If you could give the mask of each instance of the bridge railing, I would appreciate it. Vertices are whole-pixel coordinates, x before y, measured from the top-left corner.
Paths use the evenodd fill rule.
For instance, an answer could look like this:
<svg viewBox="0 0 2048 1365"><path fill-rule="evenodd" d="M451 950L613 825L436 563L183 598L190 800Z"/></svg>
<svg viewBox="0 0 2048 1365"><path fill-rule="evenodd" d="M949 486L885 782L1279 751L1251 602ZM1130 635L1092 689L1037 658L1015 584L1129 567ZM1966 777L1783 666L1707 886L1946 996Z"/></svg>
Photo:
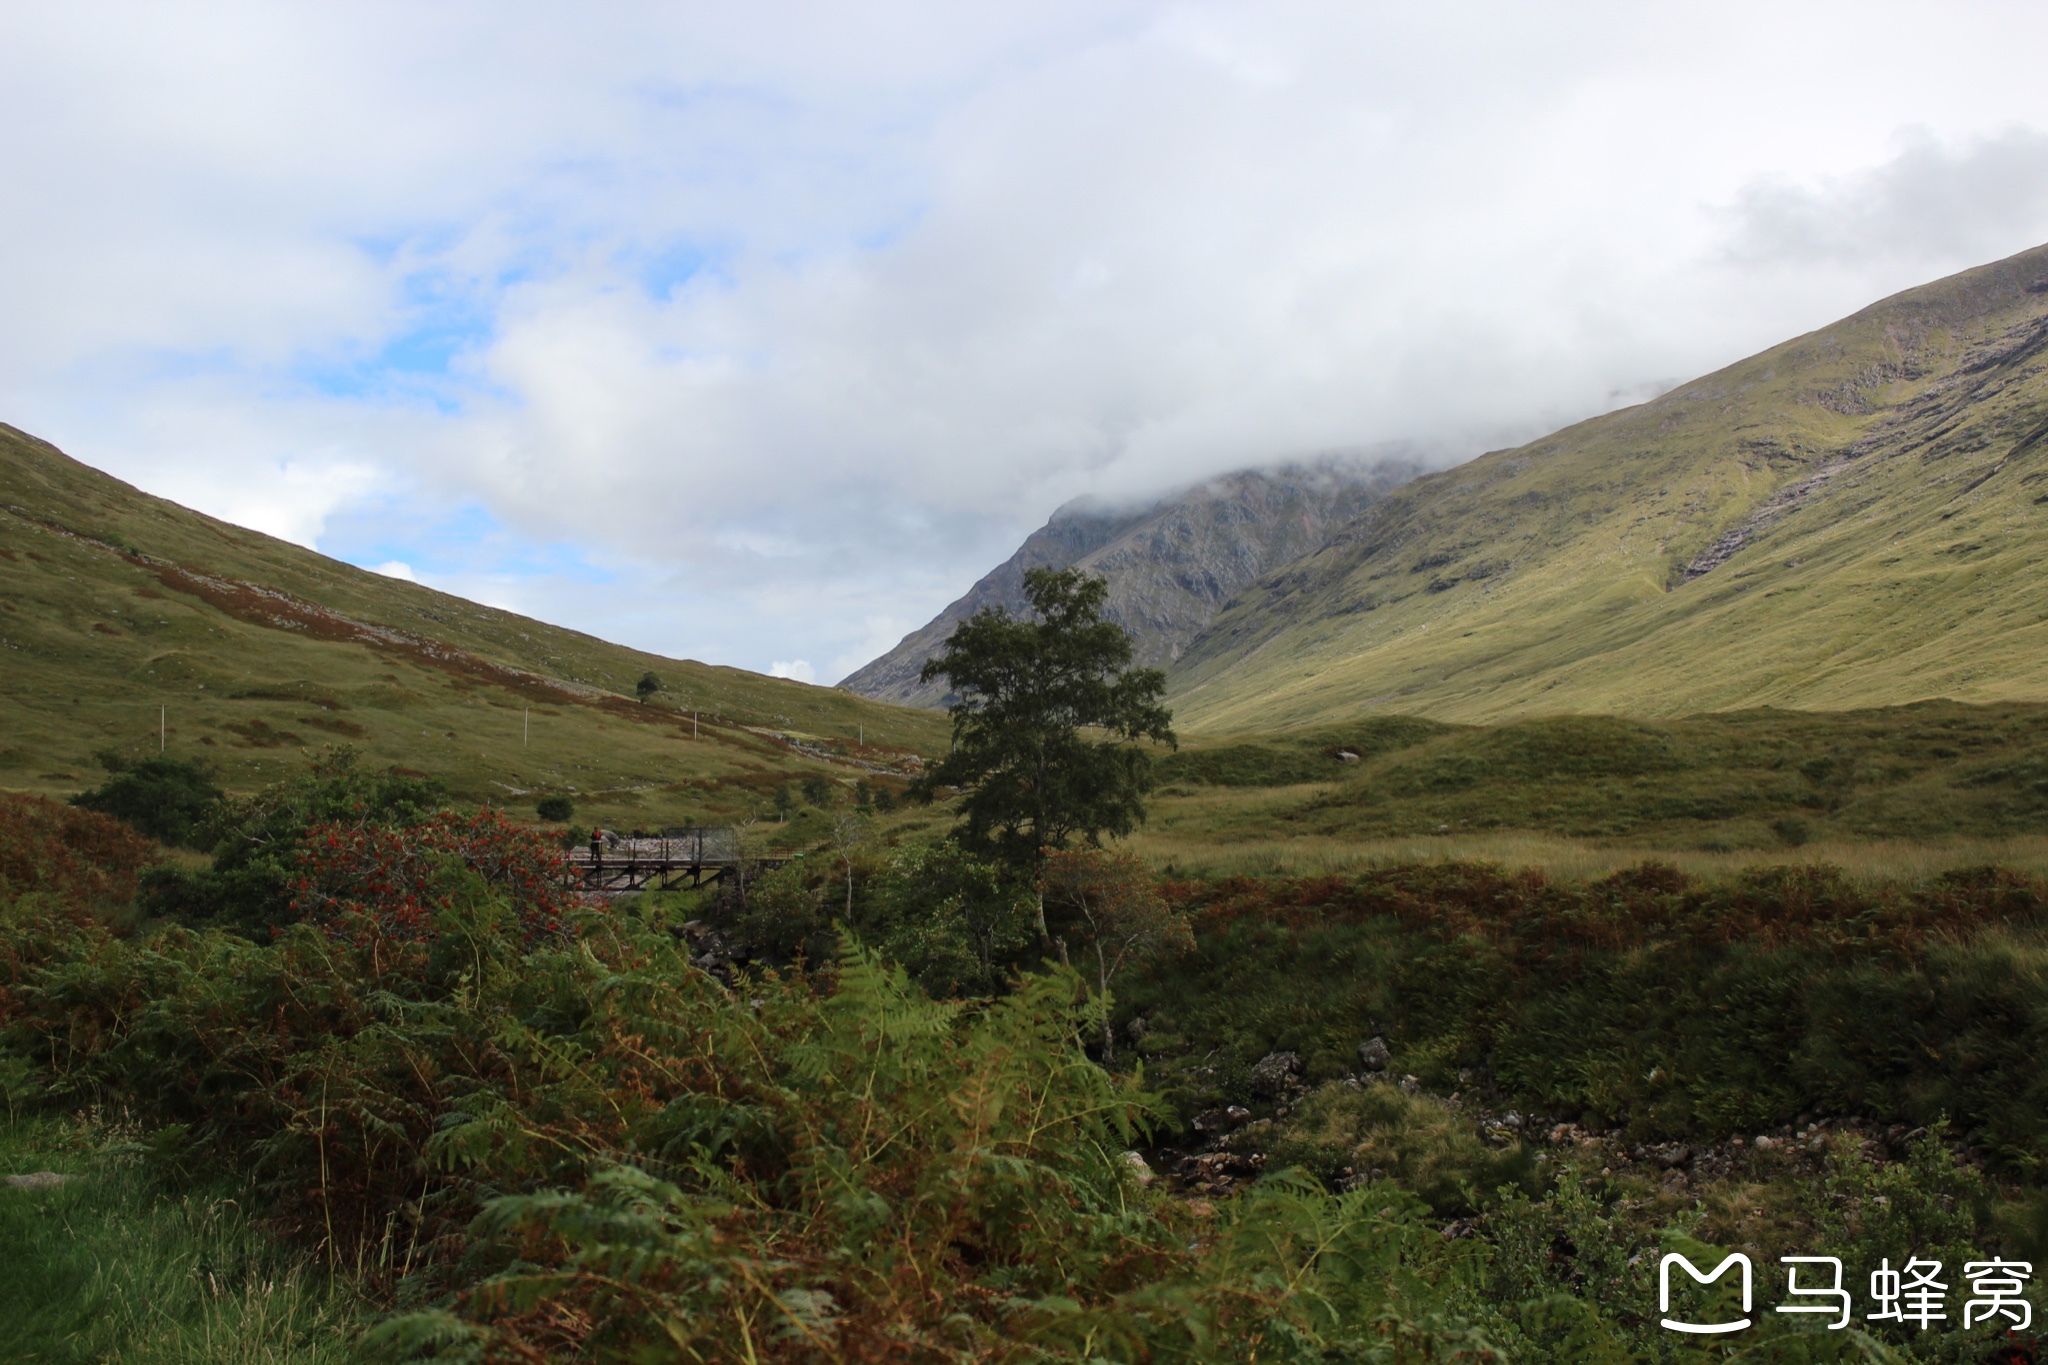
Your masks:
<svg viewBox="0 0 2048 1365"><path fill-rule="evenodd" d="M670 835L606 839L600 857L602 862L653 862L675 865L732 865L739 861L738 838L730 827L685 828ZM587 865L593 860L589 845L578 844L565 851L565 862Z"/></svg>

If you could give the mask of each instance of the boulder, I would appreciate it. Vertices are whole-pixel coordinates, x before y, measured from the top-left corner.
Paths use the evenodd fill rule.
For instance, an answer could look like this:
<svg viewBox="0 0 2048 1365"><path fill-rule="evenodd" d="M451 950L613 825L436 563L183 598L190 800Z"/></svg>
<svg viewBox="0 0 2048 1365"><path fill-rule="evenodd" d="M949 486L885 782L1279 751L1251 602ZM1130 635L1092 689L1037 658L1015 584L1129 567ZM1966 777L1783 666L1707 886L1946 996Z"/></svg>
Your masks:
<svg viewBox="0 0 2048 1365"><path fill-rule="evenodd" d="M1380 1072L1386 1070L1391 1061L1390 1049L1382 1037L1374 1036L1358 1046L1358 1055L1361 1067L1366 1072Z"/></svg>
<svg viewBox="0 0 2048 1365"><path fill-rule="evenodd" d="M1261 1098L1275 1099L1285 1094L1301 1070L1301 1059L1292 1052L1281 1051L1268 1054L1251 1067L1250 1080L1252 1091Z"/></svg>

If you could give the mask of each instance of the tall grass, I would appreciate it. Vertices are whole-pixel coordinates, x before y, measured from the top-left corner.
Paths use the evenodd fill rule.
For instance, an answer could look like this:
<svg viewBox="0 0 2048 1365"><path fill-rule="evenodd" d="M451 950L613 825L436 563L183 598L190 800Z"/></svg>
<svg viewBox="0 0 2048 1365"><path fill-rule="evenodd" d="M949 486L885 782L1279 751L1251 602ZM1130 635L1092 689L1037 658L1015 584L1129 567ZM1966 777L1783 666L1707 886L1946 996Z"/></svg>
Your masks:
<svg viewBox="0 0 2048 1365"><path fill-rule="evenodd" d="M104 1361L114 1365L311 1365L354 1360L355 1311L348 1292L334 1288L308 1259L281 1246L253 1222L243 1192L218 1180L179 1192L165 1192L139 1158L109 1149L92 1131L47 1120L0 1125L0 1173L15 1174L52 1169L75 1178L59 1187L0 1191L0 1361L57 1365Z"/></svg>

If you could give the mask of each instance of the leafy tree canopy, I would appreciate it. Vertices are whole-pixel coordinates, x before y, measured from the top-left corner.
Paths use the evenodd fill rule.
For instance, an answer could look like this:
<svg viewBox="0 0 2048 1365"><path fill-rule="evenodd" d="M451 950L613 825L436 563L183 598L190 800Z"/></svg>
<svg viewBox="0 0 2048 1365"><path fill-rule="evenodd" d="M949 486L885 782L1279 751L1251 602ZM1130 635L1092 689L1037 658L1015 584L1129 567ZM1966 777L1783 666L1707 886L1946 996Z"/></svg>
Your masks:
<svg viewBox="0 0 2048 1365"><path fill-rule="evenodd" d="M913 786L913 794L928 801L946 786L963 791L958 839L963 846L1026 870L1035 869L1044 848L1063 848L1077 836L1098 844L1103 834L1124 835L1145 817L1143 799L1153 785L1150 756L1138 742L1175 743L1170 711L1160 703L1166 679L1159 670L1131 667L1132 642L1121 626L1100 619L1108 585L1077 569L1027 571L1024 585L1035 619L1017 619L999 607L984 608L961 625L922 670L922 681L945 678L959 699L951 708L954 726L952 751Z"/></svg>

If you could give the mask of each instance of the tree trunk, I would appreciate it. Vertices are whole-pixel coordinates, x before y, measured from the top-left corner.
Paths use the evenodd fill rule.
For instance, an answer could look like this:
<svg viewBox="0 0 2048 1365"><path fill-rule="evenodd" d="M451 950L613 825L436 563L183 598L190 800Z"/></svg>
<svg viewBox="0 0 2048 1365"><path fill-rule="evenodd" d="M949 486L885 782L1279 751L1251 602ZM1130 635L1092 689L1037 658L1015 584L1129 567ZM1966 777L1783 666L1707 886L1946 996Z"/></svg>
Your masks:
<svg viewBox="0 0 2048 1365"><path fill-rule="evenodd" d="M1113 1031L1109 1008L1108 971L1104 955L1098 938L1097 945L1099 992L1103 1012L1102 1021L1103 1060L1105 1065L1114 1064L1114 1050Z"/></svg>

